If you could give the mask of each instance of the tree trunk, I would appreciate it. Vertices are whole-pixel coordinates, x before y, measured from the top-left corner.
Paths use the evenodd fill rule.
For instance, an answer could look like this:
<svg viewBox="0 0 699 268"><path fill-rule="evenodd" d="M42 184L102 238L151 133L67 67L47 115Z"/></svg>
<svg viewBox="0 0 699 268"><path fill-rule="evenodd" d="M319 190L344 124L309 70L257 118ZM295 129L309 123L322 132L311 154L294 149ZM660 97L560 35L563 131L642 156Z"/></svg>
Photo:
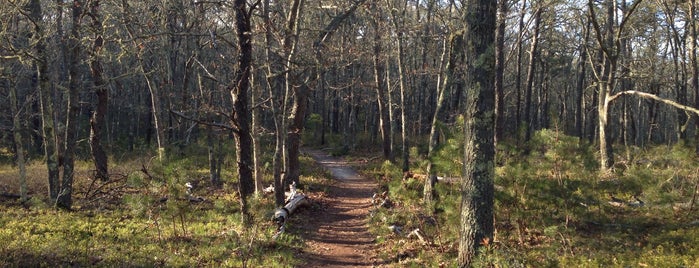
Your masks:
<svg viewBox="0 0 699 268"><path fill-rule="evenodd" d="M58 156L56 138L54 116L54 110L52 92L48 72L48 64L49 60L47 55L44 27L43 15L40 2L39 0L31 0L28 4L28 12L35 23L34 31L32 36L35 41L36 58L35 63L37 68L38 84L38 90L40 95L42 124L43 144L48 173L49 195L50 200L54 201L58 198L60 185Z"/></svg>
<svg viewBox="0 0 699 268"><path fill-rule="evenodd" d="M618 55L621 50L620 46L621 42L619 38L629 17L633 12L640 2L640 0L635 0L632 4L628 11L624 14L619 26L615 26L615 16L616 2L612 0L607 0L603 3L606 9L606 29L602 29L597 20L594 1L590 0L588 3L591 21L600 50L599 76L597 80L598 90L597 98L598 106L598 132L600 159L600 173L604 175L608 174L611 166L613 165L613 157L612 146L610 137L611 132L608 118L609 114L609 105L612 99L610 97L615 85L616 72Z"/></svg>
<svg viewBox="0 0 699 268"><path fill-rule="evenodd" d="M579 52L580 58L578 64L578 68L579 72L576 84L575 99L575 131L576 135L582 139L584 136L584 122L585 118L584 113L584 93L586 73L587 59L587 44L589 40L589 21L585 28L584 33L584 37L580 46Z"/></svg>
<svg viewBox="0 0 699 268"><path fill-rule="evenodd" d="M275 204L279 206L284 205L284 200L283 171L285 167L284 146L286 136L284 132L286 119L284 116L286 101L285 97L281 97L282 102L279 102L277 96L281 94L287 95L283 90L283 82L281 56L275 54L272 50L274 43L273 33L268 26L265 33L265 54L267 70L267 80L272 103L271 108L274 120L275 130L275 147L272 165L274 181L275 197ZM266 25L272 25L273 21L270 15L270 0L264 0L263 5L263 18Z"/></svg>
<svg viewBox="0 0 699 268"><path fill-rule="evenodd" d="M232 125L236 127L234 133L236 149L236 158L239 180L239 185L238 189L240 201L242 218L244 225L248 225L252 223L252 217L249 211L248 202L248 198L254 193L254 182L252 168L252 137L250 131L250 111L248 97L250 86L250 76L252 65L252 51L251 22L247 7L246 0L235 0L234 5L236 28L236 32L238 40L239 53L237 59L238 66L235 75L234 84L230 86L230 92L234 110L231 119Z"/></svg>
<svg viewBox="0 0 699 268"><path fill-rule="evenodd" d="M453 62L452 51L464 49L461 47L455 47L456 42L455 41L456 38L462 38L462 35L452 35L444 43L439 69L439 74L437 78L437 83L438 97L435 110L433 115L431 124L428 148L428 162L427 171L428 177L425 181L423 192L423 201L428 208L431 209L434 201L438 198L434 186L437 180L433 158L438 145L438 134L437 125L439 121L439 114L443 106L447 88L449 87L450 79L453 74Z"/></svg>
<svg viewBox="0 0 699 268"><path fill-rule="evenodd" d="M90 15L92 19L92 26L95 36L91 53L90 67L96 95L97 95L97 101L90 122L90 147L96 171L95 178L105 181L109 180L108 167L108 159L103 147L102 142L104 135L103 129L106 127L105 118L108 111L108 101L109 94L106 87L106 81L104 81L102 64L100 55L103 45L103 30L100 12L100 0L94 0L89 3Z"/></svg>
<svg viewBox="0 0 699 268"><path fill-rule="evenodd" d="M496 102L495 106L496 116L495 141L496 143L503 138L505 116L504 115L505 108L504 101L504 84L503 86L505 63L505 38L506 22L508 10L508 0L498 0L498 13L496 35L495 40L496 44L495 57L496 62L495 79Z"/></svg>
<svg viewBox="0 0 699 268"><path fill-rule="evenodd" d="M407 123L406 116L406 106L407 108L405 97L406 94L405 89L404 58L403 53L403 29L404 25L399 24L399 20L404 21L399 18L397 12L398 12L397 7L393 6L392 0L387 0L387 5L390 10L394 28L397 34L397 54L397 63L400 94L401 126L401 132L402 170L405 172L409 170L409 146L406 127ZM403 13L400 17L404 17Z"/></svg>
<svg viewBox="0 0 699 268"><path fill-rule="evenodd" d="M609 0L606 2L607 8L607 36L604 44L601 45L600 53L604 56L602 60L600 78L598 82L598 134L600 150L600 172L604 174L608 173L609 169L613 164L613 153L611 150L609 125L608 122L608 113L609 103L608 99L614 87L614 71L616 67L616 52L605 52L604 49L609 50L613 49L614 39L614 11L615 5L613 1Z"/></svg>
<svg viewBox="0 0 699 268"><path fill-rule="evenodd" d="M20 186L20 202L24 203L28 200L27 195L27 187L25 159L25 155L22 138L21 129L22 129L20 117L20 112L18 108L18 98L16 85L9 85L9 91L10 107L13 123L13 139L15 146L16 160L19 171L18 178Z"/></svg>
<svg viewBox="0 0 699 268"><path fill-rule="evenodd" d="M307 107L308 85L300 85L298 86L294 86L294 101L290 118L291 125L290 123L288 134L288 151L289 163L287 177L285 180L285 186L295 182L297 185L301 185L299 181L300 173L300 164L299 160L300 154L300 150L301 136L303 129Z"/></svg>
<svg viewBox="0 0 699 268"><path fill-rule="evenodd" d="M520 12L518 28L518 36L516 45L517 47L516 51L517 54L515 82L516 102L516 124L518 124L518 138L521 138L519 131L519 127L527 127L525 126L521 126L522 122L521 113L521 99L522 101L521 92L522 65L523 45L523 41L525 22L524 22L526 15L526 7L527 1L523 0Z"/></svg>
<svg viewBox="0 0 699 268"><path fill-rule="evenodd" d="M217 149L218 150L221 150L220 147L218 149L215 143L218 139L214 133L213 127L208 126L206 132L207 130L207 140L209 167L209 178L212 186L216 188L221 188L223 184L221 180L220 172L221 168L219 164Z"/></svg>
<svg viewBox="0 0 699 268"><path fill-rule="evenodd" d="M304 0L293 0L291 8L291 12L288 18L286 32L283 44L285 51L287 54L285 76L286 92L294 92L293 101L289 115L289 125L287 131L287 158L288 163L287 170L283 185L285 187L293 182L299 185L300 167L299 157L300 153L301 134L303 127L307 105L307 85L298 85L292 84L297 81L292 81L290 67L294 59L299 32L298 25L301 17Z"/></svg>
<svg viewBox="0 0 699 268"><path fill-rule="evenodd" d="M75 149L77 142L77 121L80 110L79 101L79 96L81 89L81 80L78 73L81 49L80 40L80 28L83 5L80 1L76 0L72 6L72 25L68 45L69 43L71 49L70 54L68 70L69 75L68 104L67 118L65 136L65 146L63 158L63 178L60 192L56 202L57 206L63 208L70 209L72 205L72 196L75 162Z"/></svg>
<svg viewBox="0 0 699 268"><path fill-rule="evenodd" d="M387 90L384 80L385 69L382 57L381 38L382 33L380 16L381 12L380 8L377 4L372 4L377 15L371 20L374 28L373 49L373 60L374 82L376 93L379 118L379 125L381 136L383 143L383 153L384 159L392 161L393 157L391 146L391 124L389 114L389 107L387 104Z"/></svg>
<svg viewBox="0 0 699 268"><path fill-rule="evenodd" d="M535 122L532 118L532 95L535 72L536 72L536 62L538 59L538 46L540 27L542 8L536 8L534 15L534 30L532 34L531 46L529 51L530 57L527 73L527 77L525 89L524 126L526 128L525 135L525 141L529 141L531 139L532 131Z"/></svg>
<svg viewBox="0 0 699 268"><path fill-rule="evenodd" d="M495 96L494 81L495 59L493 54L496 23L496 2L489 0L468 0L466 7L466 30L467 80L468 88L466 101L465 122L465 154L461 193L462 197L458 262L459 267L470 267L479 247L487 245L493 241L494 229L493 209L494 203L495 149L494 143L495 125Z"/></svg>
<svg viewBox="0 0 699 268"><path fill-rule="evenodd" d="M671 4L664 1L661 3L664 13L665 21L669 31L667 41L670 51L674 70L672 73L674 84L674 92L678 101L683 104L688 104L687 87L687 65L683 63L688 62L686 50L687 46L685 45L687 32L680 33L675 22L680 21L677 17L677 3ZM687 141L687 134L686 129L689 123L688 120L690 119L682 109L676 109L676 117L677 123L674 127L676 130L676 139ZM621 61L625 60L631 54L632 47L628 42L629 37L623 37L621 40L622 53ZM626 78L625 74L629 72L629 68L623 63L621 64L622 72L622 84L630 84L630 79ZM621 12L626 12L626 3L622 1L621 6ZM625 87L621 90L628 90L628 87ZM686 29L692 30L686 27Z"/></svg>
<svg viewBox="0 0 699 268"><path fill-rule="evenodd" d="M260 196L264 187L262 180L262 172L260 171L261 165L261 156L262 156L260 140L260 135L252 135L253 159L253 173L255 189L255 195ZM253 108L251 116L251 128L253 133L261 133L261 129L259 119L259 113L260 113L258 108ZM257 86L256 86L251 89L252 90L251 97L251 102L253 105L257 105L258 99L257 101L258 92L261 92Z"/></svg>
<svg viewBox="0 0 699 268"><path fill-rule="evenodd" d="M699 107L699 63L697 57L697 31L696 18L697 20L696 11L696 0L690 0L690 20L690 32L691 36L690 41L690 55L689 53L690 58L691 70L692 74L691 79L691 85L694 92L694 103L695 107ZM695 140L695 153L699 156L699 119L695 119L695 131L697 131L694 136Z"/></svg>

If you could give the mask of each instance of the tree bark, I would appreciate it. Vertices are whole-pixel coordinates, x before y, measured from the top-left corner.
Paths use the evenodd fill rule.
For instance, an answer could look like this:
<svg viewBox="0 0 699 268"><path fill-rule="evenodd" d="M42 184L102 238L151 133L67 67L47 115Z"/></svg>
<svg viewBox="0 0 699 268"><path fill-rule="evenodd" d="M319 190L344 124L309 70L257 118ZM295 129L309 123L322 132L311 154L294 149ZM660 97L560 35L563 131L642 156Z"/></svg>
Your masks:
<svg viewBox="0 0 699 268"><path fill-rule="evenodd" d="M614 49L614 17L615 1L606 0L607 16L607 34L606 39L601 46L600 53L605 56L602 58L600 78L598 82L598 134L600 150L600 170L602 174L608 173L609 169L613 164L613 153L610 141L610 126L608 123L608 114L609 104L608 99L614 87L615 72L617 55L618 51L608 51Z"/></svg>
<svg viewBox="0 0 699 268"><path fill-rule="evenodd" d="M78 73L81 49L80 40L80 34L81 18L83 10L83 3L78 0L74 0L72 7L72 23L69 40L70 54L68 65L69 82L68 95L68 106L66 128L64 139L65 148L63 153L63 178L61 184L61 188L56 203L58 207L70 209L72 205L72 196L75 162L75 149L77 142L77 121L80 110L79 101L79 96L81 89L81 80Z"/></svg>
<svg viewBox="0 0 699 268"><path fill-rule="evenodd" d="M584 113L584 93L586 73L587 61L587 44L589 40L589 22L586 22L587 25L584 30L584 37L580 45L579 52L580 56L578 64L578 69L579 71L576 84L575 97L575 131L576 135L582 139L584 136L584 122L585 118Z"/></svg>
<svg viewBox="0 0 699 268"><path fill-rule="evenodd" d="M255 195L260 196L264 187L262 180L263 174L261 170L261 158L262 154L260 140L260 135L252 135L253 159L253 173L255 189ZM260 112L258 108L253 108L251 116L251 128L253 133L260 133L262 128L260 126L259 114ZM251 94L251 102L253 105L257 105L258 99L257 101L258 92L261 92L258 87L253 87Z"/></svg>
<svg viewBox="0 0 699 268"><path fill-rule="evenodd" d="M397 7L393 6L392 0L387 0L387 6L390 11L394 28L397 34L397 63L400 94L401 126L401 136L402 164L401 162L402 171L405 172L409 170L409 148L408 137L406 127L407 123L406 116L406 107L407 107L405 98L406 92L404 68L403 43L403 24L398 22L403 20L404 14L399 18Z"/></svg>
<svg viewBox="0 0 699 268"><path fill-rule="evenodd" d="M524 22L526 15L526 7L527 1L523 0L520 12L518 27L518 36L516 46L517 47L516 52L517 54L515 82L516 104L516 122L518 128L522 127L521 104L522 97L521 86L522 73L523 41L525 22ZM518 138L521 138L520 134L518 132Z"/></svg>
<svg viewBox="0 0 699 268"><path fill-rule="evenodd" d="M32 36L36 43L35 47L36 55L35 64L37 69L38 85L38 90L40 95L42 124L43 144L48 174L49 196L50 200L54 201L58 198L60 184L58 155L55 128L53 98L48 72L48 60L45 37L43 15L41 5L39 0L31 0L27 7L34 24L34 30Z"/></svg>
<svg viewBox="0 0 699 268"><path fill-rule="evenodd" d="M278 101L278 95L283 94L283 82L281 56L275 54L272 50L275 44L271 27L273 21L270 16L271 10L270 0L263 0L263 19L267 27L265 34L265 54L267 70L267 81L269 89L269 93L272 103L271 108L274 120L275 130L275 147L272 166L273 171L275 194L275 204L279 206L284 204L283 170L286 168L284 150L286 137L284 133L286 119L284 115L284 111L286 106L286 98L281 96L282 102Z"/></svg>
<svg viewBox="0 0 699 268"><path fill-rule="evenodd" d="M691 79L691 85L694 92L694 103L695 107L699 107L699 63L697 57L697 28L696 21L697 17L696 12L696 0L691 0L689 4L690 10L689 14L690 18L689 20L690 24L690 32L691 36L689 45L691 70L692 74ZM694 134L695 143L695 153L699 156L699 119L695 119L695 131L698 132Z"/></svg>
<svg viewBox="0 0 699 268"><path fill-rule="evenodd" d="M289 185L292 183L296 183L297 185L301 185L299 181L300 173L300 163L299 159L300 155L300 150L301 136L303 129L307 107L308 85L302 85L294 86L294 101L290 118L291 125L290 123L288 134L288 153L289 161L287 177L284 185Z"/></svg>
<svg viewBox="0 0 699 268"><path fill-rule="evenodd" d="M505 63L505 38L506 22L508 10L508 0L498 0L498 13L496 33L495 41L496 43L495 57L496 63L495 77L496 105L495 109L496 113L495 143L496 143L503 138L504 130L504 114L505 110L504 99L504 84L503 86Z"/></svg>
<svg viewBox="0 0 699 268"><path fill-rule="evenodd" d="M530 60L527 71L527 77L525 89L524 126L526 128L525 135L525 141L529 141L531 139L532 131L535 122L532 118L532 95L535 72L536 72L536 62L538 59L538 46L540 27L542 8L536 8L534 15L534 30L532 34L531 44L529 52L530 56Z"/></svg>
<svg viewBox="0 0 699 268"><path fill-rule="evenodd" d="M103 29L100 11L100 0L94 0L89 3L90 15L92 19L92 27L95 34L91 54L90 67L94 86L94 90L97 96L97 101L90 122L90 147L96 171L95 178L105 181L109 180L108 165L108 159L103 147L102 142L104 135L103 131L106 125L105 118L108 112L109 93L106 87L106 82L103 76L103 69L100 55L103 45Z"/></svg>
<svg viewBox="0 0 699 268"><path fill-rule="evenodd" d="M233 113L231 117L231 122L235 129L234 133L236 149L236 157L239 180L238 191L242 217L244 226L252 223L252 217L249 211L248 202L248 198L254 193L254 182L252 168L252 139L250 131L250 111L248 97L250 86L250 74L252 66L252 49L251 22L246 2L245 0L235 0L234 5L235 17L239 51L237 59L238 66L236 70L234 84L230 86L230 93L233 106Z"/></svg>
<svg viewBox="0 0 699 268"><path fill-rule="evenodd" d="M219 164L218 155L217 150L222 150L216 146L215 141L219 141L215 134L212 126L207 126L207 140L209 167L209 178L211 183L213 187L217 188L221 188L223 185L220 174L221 168Z"/></svg>
<svg viewBox="0 0 699 268"><path fill-rule="evenodd" d="M458 254L458 266L463 267L470 267L479 247L486 246L493 240L494 230L493 208L494 202L495 150L494 142L495 126L495 105L494 72L495 68L494 43L496 23L496 2L489 0L468 0L466 7L466 30L467 80L468 88L467 92L465 118L465 129L464 168L461 192L462 201L461 206L459 247Z"/></svg>
<svg viewBox="0 0 699 268"><path fill-rule="evenodd" d="M304 0L294 0L291 7L292 9L288 19L285 37L283 45L286 53L287 59L285 65L287 69L285 72L286 92L293 92L293 100L289 117L289 125L287 131L287 158L288 164L283 184L284 188L294 182L299 186L300 166L299 158L300 152L301 134L303 127L307 105L307 97L308 85L296 85L291 76L290 68L294 57L298 40L299 30L298 26L301 16L304 4Z"/></svg>

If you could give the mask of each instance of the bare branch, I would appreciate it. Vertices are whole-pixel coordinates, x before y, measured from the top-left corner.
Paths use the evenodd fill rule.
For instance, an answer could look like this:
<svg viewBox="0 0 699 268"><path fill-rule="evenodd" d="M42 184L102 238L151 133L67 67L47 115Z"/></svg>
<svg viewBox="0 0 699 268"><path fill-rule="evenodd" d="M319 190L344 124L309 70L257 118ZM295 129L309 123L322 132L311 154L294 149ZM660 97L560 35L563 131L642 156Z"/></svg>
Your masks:
<svg viewBox="0 0 699 268"><path fill-rule="evenodd" d="M608 50L608 48L603 44L605 44L603 36L601 27L598 21L597 22L597 17L596 13L594 9L594 5L593 0L589 0L588 3L589 14L590 18L590 22L592 23L595 34L595 36L603 52L606 56L611 56L611 55Z"/></svg>
<svg viewBox="0 0 699 268"><path fill-rule="evenodd" d="M671 100L662 98L656 95L644 92L633 90L626 90L628 91L623 91L615 94L609 97L608 102L611 102L622 95L628 95L632 94L643 98L650 99L666 104L685 111L693 113L699 116L699 109L685 105L679 103Z"/></svg>
<svg viewBox="0 0 699 268"><path fill-rule="evenodd" d="M197 58L193 58L194 62L195 62L203 69L206 74L206 77L212 80L221 84L226 84L219 80L203 65Z"/></svg>
<svg viewBox="0 0 699 268"><path fill-rule="evenodd" d="M362 3L367 0L358 0L351 4L353 5L342 14L333 18L333 19L321 32L318 38L313 45L315 49L319 49L322 45L334 32L338 28L342 22L344 20L356 10Z"/></svg>
<svg viewBox="0 0 699 268"><path fill-rule="evenodd" d="M232 126L221 123L204 121L198 118L194 118L186 115L184 113L172 110L169 110L172 114L187 120L200 124L219 128L233 131L234 132L238 132L238 129Z"/></svg>

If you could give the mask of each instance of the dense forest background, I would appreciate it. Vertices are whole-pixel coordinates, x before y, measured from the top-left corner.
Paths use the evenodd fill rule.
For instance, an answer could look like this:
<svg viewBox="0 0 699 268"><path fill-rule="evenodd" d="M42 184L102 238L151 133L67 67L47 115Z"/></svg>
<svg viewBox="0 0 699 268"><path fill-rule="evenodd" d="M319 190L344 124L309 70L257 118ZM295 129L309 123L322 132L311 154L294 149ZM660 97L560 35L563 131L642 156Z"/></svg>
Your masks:
<svg viewBox="0 0 699 268"><path fill-rule="evenodd" d="M447 169L437 154L462 127L471 79L469 45L465 19L470 1L407 0L295 1L115 0L3 0L0 9L0 111L0 155L3 161L18 163L20 189L5 189L27 198L25 163L40 160L47 169L48 193L31 192L60 207L71 208L76 161L90 162L88 179L104 182L114 180L113 165L140 155L163 161L185 158L195 153L206 156L206 182L215 187L236 183L243 218L250 217L248 197L273 182L276 193L275 204L283 204L283 190L292 182L300 183L300 145L330 147L336 155L380 148L381 156L407 173L417 162L427 176L418 198L432 205L436 176L460 176L459 169ZM524 156L538 148L516 146L532 143L549 129L576 140L572 142L590 147L591 165L601 178L610 178L632 165L632 154L649 146L678 144L684 148L699 148L696 109L699 105L699 74L696 1L646 0L530 1L499 0L493 34L495 41L486 54L494 56L495 142ZM459 151L452 161L460 163L464 153Z"/></svg>

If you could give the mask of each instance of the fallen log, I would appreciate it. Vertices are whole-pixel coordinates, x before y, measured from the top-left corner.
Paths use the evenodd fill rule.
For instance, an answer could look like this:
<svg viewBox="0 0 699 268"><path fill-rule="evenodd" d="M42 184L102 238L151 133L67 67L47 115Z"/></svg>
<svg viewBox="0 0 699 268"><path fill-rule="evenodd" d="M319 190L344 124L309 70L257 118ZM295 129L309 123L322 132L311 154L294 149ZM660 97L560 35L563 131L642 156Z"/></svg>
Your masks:
<svg viewBox="0 0 699 268"><path fill-rule="evenodd" d="M284 206L275 210L271 220L278 224L278 231L273 238L275 239L284 232L286 222L292 213L299 207L308 205L309 202L305 195L297 192L296 190L295 183L290 184L290 192L286 202Z"/></svg>
<svg viewBox="0 0 699 268"><path fill-rule="evenodd" d="M303 205L308 205L308 200L304 194L298 194L292 198L282 207L277 209L274 214L273 220L279 224L283 224L294 211L299 207Z"/></svg>
<svg viewBox="0 0 699 268"><path fill-rule="evenodd" d="M0 197L10 199L20 199L21 197L21 195L19 194L10 193L2 192L4 193L0 193ZM32 196L31 195L27 195L26 198L28 199L26 200L31 199Z"/></svg>

